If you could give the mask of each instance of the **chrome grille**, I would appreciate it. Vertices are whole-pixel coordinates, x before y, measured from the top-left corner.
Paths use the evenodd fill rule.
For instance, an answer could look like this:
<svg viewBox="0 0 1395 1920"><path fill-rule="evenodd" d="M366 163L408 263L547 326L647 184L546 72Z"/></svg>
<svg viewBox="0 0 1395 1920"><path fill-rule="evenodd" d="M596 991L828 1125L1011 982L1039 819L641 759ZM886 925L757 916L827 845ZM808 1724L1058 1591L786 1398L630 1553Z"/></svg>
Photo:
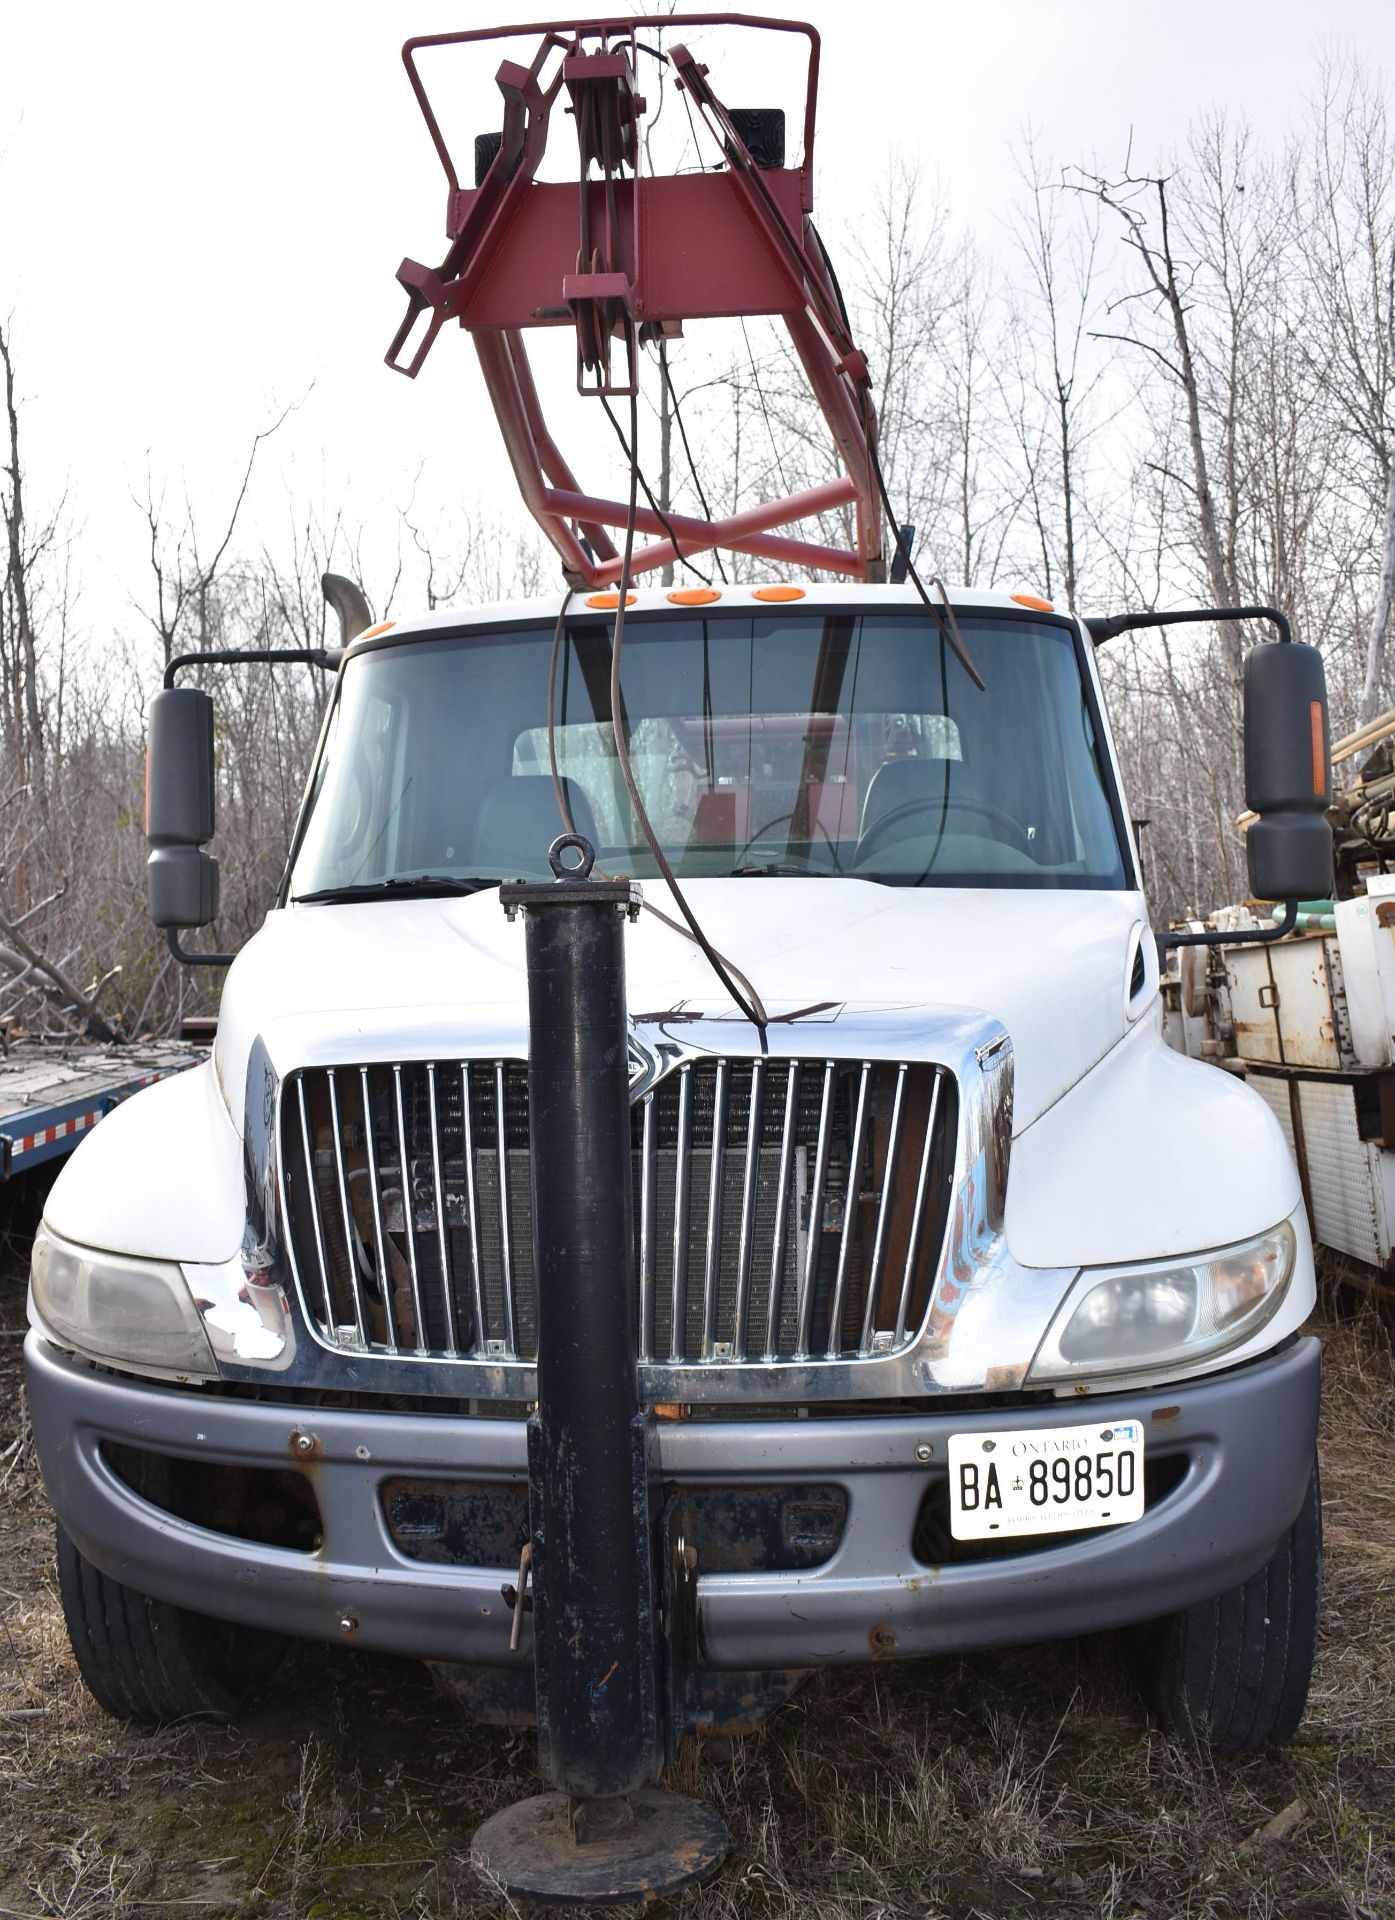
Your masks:
<svg viewBox="0 0 1395 1920"><path fill-rule="evenodd" d="M956 1127L954 1077L927 1064L743 1057L688 1061L661 1079L631 1106L635 1226L636 1322L640 1360L664 1366L842 1360L894 1352L915 1336L925 1316L946 1225ZM516 1060L307 1068L283 1083L281 1131L285 1216L303 1307L321 1341L339 1350L504 1363L536 1358L537 1302L533 1261L526 1064Z"/></svg>

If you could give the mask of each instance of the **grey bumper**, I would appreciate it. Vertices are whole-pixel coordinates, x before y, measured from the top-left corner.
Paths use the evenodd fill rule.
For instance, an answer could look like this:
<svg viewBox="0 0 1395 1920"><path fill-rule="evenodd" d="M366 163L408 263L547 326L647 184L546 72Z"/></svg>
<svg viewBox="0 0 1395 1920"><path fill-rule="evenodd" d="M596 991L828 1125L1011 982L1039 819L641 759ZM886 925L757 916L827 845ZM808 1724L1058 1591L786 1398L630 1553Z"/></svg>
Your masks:
<svg viewBox="0 0 1395 1920"><path fill-rule="evenodd" d="M1320 1343L1307 1337L1256 1363L1194 1384L1043 1405L866 1418L662 1423L662 1471L672 1482L837 1482L849 1491L847 1527L834 1558L811 1572L716 1574L699 1578L704 1656L713 1668L779 1668L951 1653L1095 1630L1165 1614L1230 1588L1261 1567L1299 1512L1314 1458L1320 1378ZM252 1403L98 1374L31 1333L25 1348L36 1447L53 1504L69 1534L94 1565L137 1590L222 1617L415 1657L506 1665L510 1619L499 1590L517 1569L429 1566L402 1556L387 1532L377 1486L392 1474L526 1478L525 1428L521 1422ZM1078 1423L1143 1420L1151 1452L1185 1460L1181 1481L1137 1523L1013 1558L928 1567L910 1550L916 1515L930 1477L943 1471L951 1432ZM311 1477L321 1510L324 1543L315 1554L280 1550L199 1528L147 1504L115 1475L102 1453L103 1441L248 1467L290 1466L294 1433L314 1435L314 1457L293 1462Z"/></svg>

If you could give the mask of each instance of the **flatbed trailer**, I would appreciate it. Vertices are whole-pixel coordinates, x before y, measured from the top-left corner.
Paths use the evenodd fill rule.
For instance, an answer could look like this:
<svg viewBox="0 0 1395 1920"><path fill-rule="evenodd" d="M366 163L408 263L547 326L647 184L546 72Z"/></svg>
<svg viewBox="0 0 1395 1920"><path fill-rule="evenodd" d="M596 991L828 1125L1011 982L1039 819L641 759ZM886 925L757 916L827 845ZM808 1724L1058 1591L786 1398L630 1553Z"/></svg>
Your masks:
<svg viewBox="0 0 1395 1920"><path fill-rule="evenodd" d="M106 1045L86 1040L50 1042L35 1039L18 1042L0 1061L0 1181L67 1154L107 1113L144 1087L195 1064L202 1054L186 1041Z"/></svg>

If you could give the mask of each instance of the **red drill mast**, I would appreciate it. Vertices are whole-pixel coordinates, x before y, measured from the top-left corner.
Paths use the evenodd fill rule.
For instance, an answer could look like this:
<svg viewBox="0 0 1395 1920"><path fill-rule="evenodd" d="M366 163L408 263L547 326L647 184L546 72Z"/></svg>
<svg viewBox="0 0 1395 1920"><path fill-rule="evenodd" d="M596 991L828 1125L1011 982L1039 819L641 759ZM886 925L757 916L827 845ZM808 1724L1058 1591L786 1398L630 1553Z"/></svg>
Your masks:
<svg viewBox="0 0 1395 1920"><path fill-rule="evenodd" d="M714 521L638 508L636 530L662 537L632 554L631 575L718 547L868 579L884 578L875 456L876 420L866 359L856 346L810 214L819 38L811 26L736 14L692 14L487 29L413 39L403 49L404 63L448 180L448 252L435 270L406 259L397 274L410 302L386 361L414 378L445 321L455 318L470 332L524 501L556 549L572 584L602 587L618 582L623 562L607 529L626 527L630 506L582 491L545 425L523 337L529 327L575 328L579 391L604 396L634 395L642 345L678 336L688 320L765 315L781 317L830 431L842 470L838 478ZM639 36L700 27L747 27L805 36L809 46L801 164L784 167L782 116L726 108L709 83L708 70L681 44L662 52ZM529 66L505 58L496 75L503 103L502 133L476 138L474 188L463 187L419 71L417 55L427 49L540 36ZM641 59L666 62L711 148L700 172L660 175L642 172L644 99L636 79ZM565 89L579 140L579 181L539 181L552 110ZM851 506L856 543L839 548L778 531L819 513Z"/></svg>

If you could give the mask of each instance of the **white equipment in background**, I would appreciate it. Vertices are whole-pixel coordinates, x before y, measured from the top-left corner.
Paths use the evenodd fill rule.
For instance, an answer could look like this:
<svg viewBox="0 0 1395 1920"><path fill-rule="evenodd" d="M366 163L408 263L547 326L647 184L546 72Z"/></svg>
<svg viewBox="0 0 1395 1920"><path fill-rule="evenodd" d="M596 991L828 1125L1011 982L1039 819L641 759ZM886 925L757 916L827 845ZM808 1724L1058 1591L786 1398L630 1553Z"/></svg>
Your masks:
<svg viewBox="0 0 1395 1920"><path fill-rule="evenodd" d="M1294 1151L1315 1240L1374 1268L1389 1270L1395 1245L1395 875L1372 876L1365 895L1303 917L1312 930L1268 946L1180 950L1180 970L1164 980L1166 1038L1180 1051L1241 1073L1272 1108ZM1253 923L1247 911L1231 909L1236 925Z"/></svg>

